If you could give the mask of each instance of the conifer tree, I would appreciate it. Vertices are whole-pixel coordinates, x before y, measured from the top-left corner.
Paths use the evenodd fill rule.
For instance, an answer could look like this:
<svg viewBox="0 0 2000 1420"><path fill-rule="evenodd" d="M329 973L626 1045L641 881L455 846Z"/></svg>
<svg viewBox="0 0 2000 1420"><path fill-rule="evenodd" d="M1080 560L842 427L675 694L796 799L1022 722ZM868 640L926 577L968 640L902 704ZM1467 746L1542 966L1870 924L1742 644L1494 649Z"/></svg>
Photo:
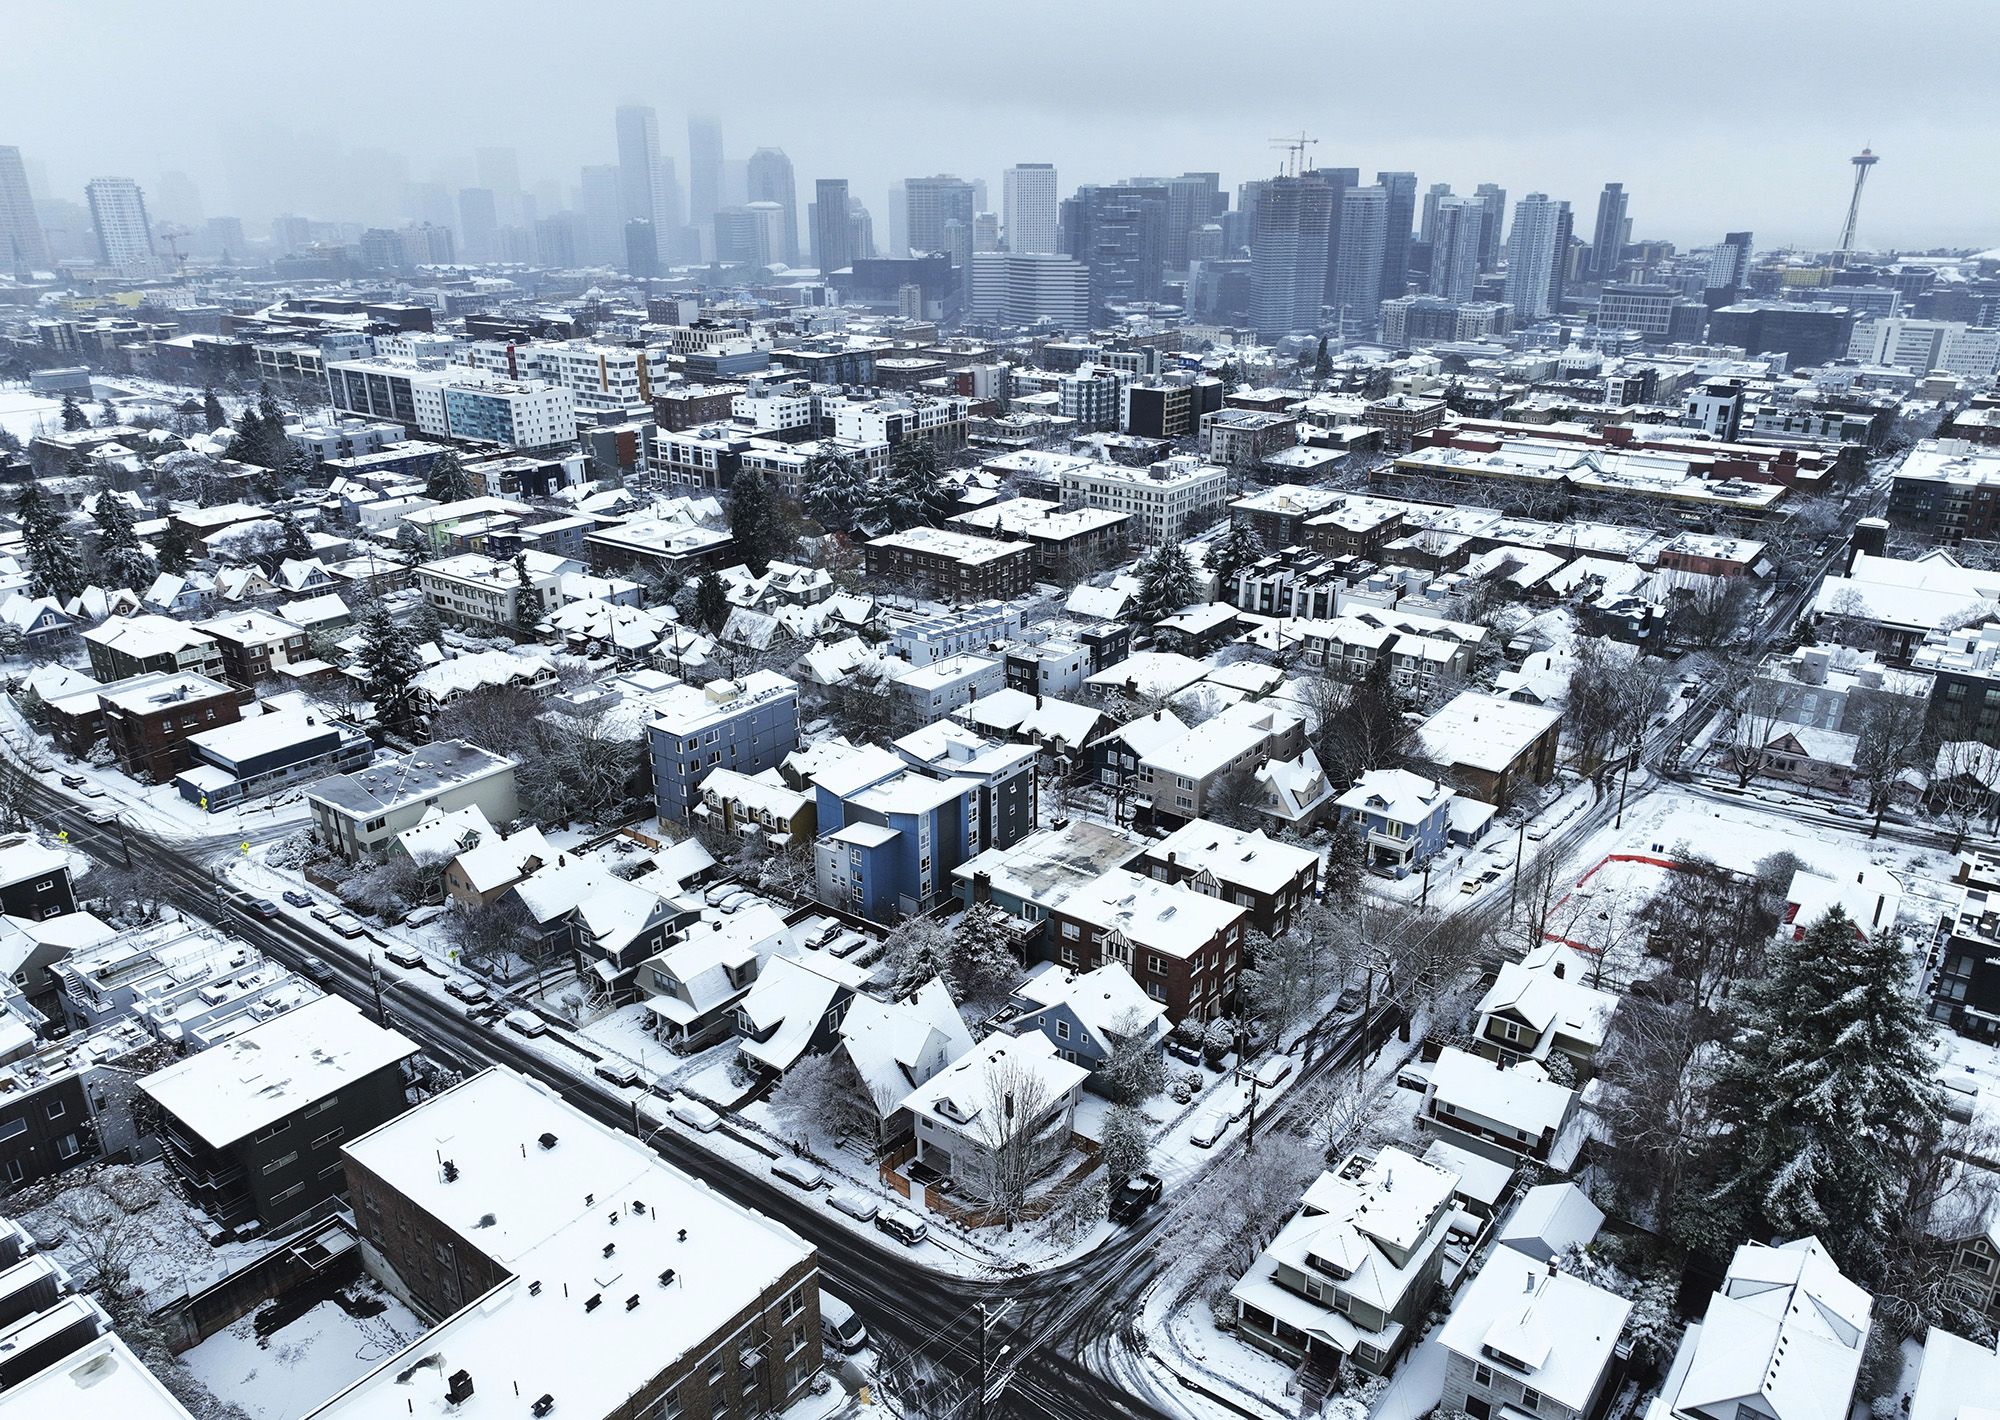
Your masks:
<svg viewBox="0 0 2000 1420"><path fill-rule="evenodd" d="M88 427L88 419L75 397L73 393L66 392L62 397L60 416L64 432L74 432Z"/></svg>
<svg viewBox="0 0 2000 1420"><path fill-rule="evenodd" d="M1136 569L1140 580L1140 588L1127 615L1137 625L1150 625L1171 615L1199 599L1198 583L1192 566L1179 542L1170 542L1156 549L1140 561Z"/></svg>
<svg viewBox="0 0 2000 1420"><path fill-rule="evenodd" d="M203 390L202 409L202 416L209 431L212 432L225 426L229 422L223 407L212 386Z"/></svg>
<svg viewBox="0 0 2000 1420"><path fill-rule="evenodd" d="M74 537L69 533L63 513L47 499L37 484L31 482L25 485L16 503L16 516L22 527L22 550L36 595L50 596L67 605L86 585L82 553Z"/></svg>
<svg viewBox="0 0 2000 1420"><path fill-rule="evenodd" d="M431 465L424 496L440 504L460 502L476 496L474 486L456 451L447 449L438 454Z"/></svg>
<svg viewBox="0 0 2000 1420"><path fill-rule="evenodd" d="M357 659L365 692L372 701L377 723L390 732L404 733L415 727L419 708L414 682L423 665L406 632L393 621L387 609L377 602L366 611L358 627L361 643Z"/></svg>
<svg viewBox="0 0 2000 1420"><path fill-rule="evenodd" d="M131 509L118 495L107 487L99 491L93 518L98 531L96 558L101 584L109 588L128 587L141 592L153 581L156 571L153 561L145 552L137 536Z"/></svg>
<svg viewBox="0 0 2000 1420"><path fill-rule="evenodd" d="M736 551L755 576L763 576L772 560L787 550L785 533L776 498L760 473L746 469L737 475L730 489L731 531Z"/></svg>

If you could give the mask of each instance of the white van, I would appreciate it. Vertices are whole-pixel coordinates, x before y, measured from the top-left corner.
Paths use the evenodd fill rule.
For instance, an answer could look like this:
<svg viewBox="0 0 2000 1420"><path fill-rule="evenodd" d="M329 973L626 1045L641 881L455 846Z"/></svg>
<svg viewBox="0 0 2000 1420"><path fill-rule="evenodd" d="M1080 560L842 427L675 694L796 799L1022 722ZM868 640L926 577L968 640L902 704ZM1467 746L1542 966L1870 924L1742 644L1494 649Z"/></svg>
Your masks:
<svg viewBox="0 0 2000 1420"><path fill-rule="evenodd" d="M822 1288L820 1292L821 1329L823 1341L849 1354L856 1353L868 1345L869 1335L865 1326L845 1301Z"/></svg>

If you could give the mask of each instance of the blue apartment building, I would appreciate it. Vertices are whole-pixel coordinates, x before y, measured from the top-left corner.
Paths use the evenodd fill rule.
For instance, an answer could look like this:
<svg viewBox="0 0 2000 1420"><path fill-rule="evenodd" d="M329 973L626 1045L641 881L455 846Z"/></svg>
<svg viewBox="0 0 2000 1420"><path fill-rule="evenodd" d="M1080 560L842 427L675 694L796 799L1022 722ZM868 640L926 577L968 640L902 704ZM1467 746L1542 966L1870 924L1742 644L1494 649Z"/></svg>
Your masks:
<svg viewBox="0 0 2000 1420"><path fill-rule="evenodd" d="M814 791L820 835L815 845L816 890L822 902L885 924L932 908L956 890L952 871L984 848L979 781L971 778L937 778L907 766L896 756L872 747L821 774Z"/></svg>
<svg viewBox="0 0 2000 1420"><path fill-rule="evenodd" d="M657 698L655 716L648 729L649 751L657 814L663 821L685 823L700 800L700 783L715 768L730 768L748 776L775 767L798 746L799 714L797 685L783 675L761 670L736 681L718 680L701 687L679 686Z"/></svg>

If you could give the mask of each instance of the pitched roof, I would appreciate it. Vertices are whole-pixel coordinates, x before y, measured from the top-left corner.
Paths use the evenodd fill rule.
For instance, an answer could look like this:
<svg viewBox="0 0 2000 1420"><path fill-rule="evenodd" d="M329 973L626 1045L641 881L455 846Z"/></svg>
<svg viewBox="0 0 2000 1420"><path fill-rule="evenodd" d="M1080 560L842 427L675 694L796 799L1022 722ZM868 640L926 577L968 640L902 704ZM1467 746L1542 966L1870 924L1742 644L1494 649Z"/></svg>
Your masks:
<svg viewBox="0 0 2000 1420"><path fill-rule="evenodd" d="M886 1118L914 1088L972 1049L971 1036L942 982L934 977L907 1000L889 1004L864 996L856 996L841 1026L843 1047L868 1090L880 1116Z"/></svg>

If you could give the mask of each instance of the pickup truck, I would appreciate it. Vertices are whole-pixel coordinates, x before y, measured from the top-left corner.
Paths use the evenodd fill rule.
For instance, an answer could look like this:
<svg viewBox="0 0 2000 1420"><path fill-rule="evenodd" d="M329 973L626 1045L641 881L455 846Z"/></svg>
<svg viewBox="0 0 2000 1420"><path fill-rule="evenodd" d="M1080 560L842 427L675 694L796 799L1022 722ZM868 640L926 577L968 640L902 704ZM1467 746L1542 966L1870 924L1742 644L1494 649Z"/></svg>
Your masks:
<svg viewBox="0 0 2000 1420"><path fill-rule="evenodd" d="M1112 1198L1108 1211L1111 1221L1122 1224L1132 1222L1159 1200L1163 1192L1163 1182L1157 1175L1150 1173L1139 1173L1128 1178Z"/></svg>

